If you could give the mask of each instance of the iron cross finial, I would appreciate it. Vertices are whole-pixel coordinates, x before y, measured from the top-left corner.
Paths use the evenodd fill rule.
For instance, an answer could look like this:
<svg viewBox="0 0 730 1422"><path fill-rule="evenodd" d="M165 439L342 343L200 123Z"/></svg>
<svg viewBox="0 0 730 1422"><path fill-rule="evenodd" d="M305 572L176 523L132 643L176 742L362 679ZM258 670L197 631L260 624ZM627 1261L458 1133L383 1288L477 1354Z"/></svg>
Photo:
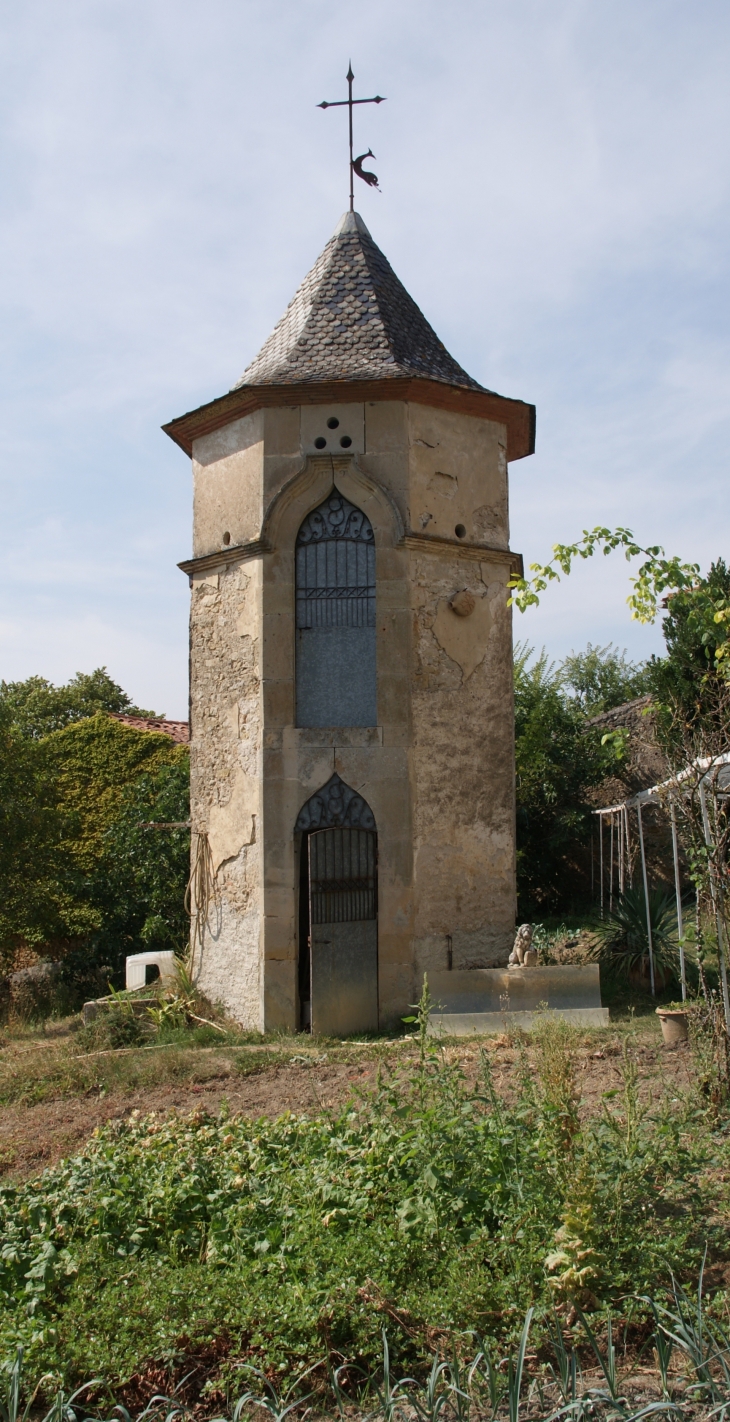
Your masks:
<svg viewBox="0 0 730 1422"><path fill-rule="evenodd" d="M362 163L366 158L375 156L370 149L357 158L353 158L353 106L359 104L380 103L384 101L384 97L379 95L366 99L353 99L352 89L354 77L350 60L346 77L348 84L348 99L340 101L323 101L316 106L324 109L337 106L347 106L349 113L349 158L350 180L350 211L354 211L354 177L355 173L370 186L378 186L377 176L372 172L362 169Z"/></svg>

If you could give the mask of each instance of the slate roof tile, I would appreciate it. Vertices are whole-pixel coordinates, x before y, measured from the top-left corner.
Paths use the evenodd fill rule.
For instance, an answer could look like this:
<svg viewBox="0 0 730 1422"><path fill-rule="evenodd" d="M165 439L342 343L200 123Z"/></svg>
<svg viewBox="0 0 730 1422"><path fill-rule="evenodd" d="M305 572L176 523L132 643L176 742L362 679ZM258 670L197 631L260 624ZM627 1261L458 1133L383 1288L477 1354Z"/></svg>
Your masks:
<svg viewBox="0 0 730 1422"><path fill-rule="evenodd" d="M373 240L359 214L347 212L262 349L233 389L249 386L404 377L421 377L474 390L484 389L464 371L450 355Z"/></svg>

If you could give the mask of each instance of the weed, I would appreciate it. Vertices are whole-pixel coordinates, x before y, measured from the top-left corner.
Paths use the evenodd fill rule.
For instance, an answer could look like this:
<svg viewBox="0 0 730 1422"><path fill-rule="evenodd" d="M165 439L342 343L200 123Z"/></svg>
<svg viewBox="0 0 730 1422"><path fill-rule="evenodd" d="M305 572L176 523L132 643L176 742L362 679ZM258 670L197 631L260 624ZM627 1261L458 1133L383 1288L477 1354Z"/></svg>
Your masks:
<svg viewBox="0 0 730 1422"><path fill-rule="evenodd" d="M546 1123L554 1135L559 1159L564 1169L570 1168L573 1144L579 1130L578 1099L575 1076L575 1031L565 1021L545 1012L539 1020L533 1035L537 1051L537 1065L542 1088L542 1106Z"/></svg>
<svg viewBox="0 0 730 1422"><path fill-rule="evenodd" d="M112 1050L141 1045L152 1040L153 1033L150 1024L134 1010L134 1006L129 1000L121 999L114 1001L91 1022L80 1030L76 1037L76 1042L80 1050L90 1052L105 1050Z"/></svg>

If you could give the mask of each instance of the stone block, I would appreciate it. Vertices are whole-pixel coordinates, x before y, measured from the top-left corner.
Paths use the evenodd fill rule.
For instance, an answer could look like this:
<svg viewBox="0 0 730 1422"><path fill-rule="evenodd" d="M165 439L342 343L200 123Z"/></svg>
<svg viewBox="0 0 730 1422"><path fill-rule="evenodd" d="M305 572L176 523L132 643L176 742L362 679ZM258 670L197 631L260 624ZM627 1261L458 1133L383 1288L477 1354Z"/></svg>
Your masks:
<svg viewBox="0 0 730 1422"><path fill-rule="evenodd" d="M509 1013L433 1014L429 1021L429 1036L442 1037L502 1034L509 1029L518 1029L527 1032L531 1031L548 1015L579 1028L604 1028L609 1026L609 1010L605 1008L563 1008L553 1010L548 1014L542 1012L520 1011Z"/></svg>
<svg viewBox="0 0 730 1422"><path fill-rule="evenodd" d="M552 1010L577 1009L601 1009L599 964L578 966L566 965L529 968L494 968L429 972L429 984L433 998L447 1015L534 1012L543 1004Z"/></svg>
<svg viewBox="0 0 730 1422"><path fill-rule="evenodd" d="M268 960L266 967L264 997L264 1031L284 1030L295 1031L298 1025L298 1008L296 962L292 959L284 960Z"/></svg>

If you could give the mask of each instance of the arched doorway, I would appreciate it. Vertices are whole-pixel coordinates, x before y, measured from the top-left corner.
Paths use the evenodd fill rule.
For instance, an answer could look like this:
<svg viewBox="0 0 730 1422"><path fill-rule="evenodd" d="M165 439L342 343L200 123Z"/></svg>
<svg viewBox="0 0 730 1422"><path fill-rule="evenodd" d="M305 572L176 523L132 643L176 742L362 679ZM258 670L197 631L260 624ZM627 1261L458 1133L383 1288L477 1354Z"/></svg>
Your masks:
<svg viewBox="0 0 730 1422"><path fill-rule="evenodd" d="M376 673L375 556L373 528L367 516L334 488L329 496L305 518L298 532L296 547L296 723L300 727L373 726L377 723Z"/></svg>
<svg viewBox="0 0 730 1422"><path fill-rule="evenodd" d="M378 1030L377 879L377 837L374 817L367 803L335 774L301 809L294 830L300 837L299 989L302 1026L319 1035L341 1035Z"/></svg>

